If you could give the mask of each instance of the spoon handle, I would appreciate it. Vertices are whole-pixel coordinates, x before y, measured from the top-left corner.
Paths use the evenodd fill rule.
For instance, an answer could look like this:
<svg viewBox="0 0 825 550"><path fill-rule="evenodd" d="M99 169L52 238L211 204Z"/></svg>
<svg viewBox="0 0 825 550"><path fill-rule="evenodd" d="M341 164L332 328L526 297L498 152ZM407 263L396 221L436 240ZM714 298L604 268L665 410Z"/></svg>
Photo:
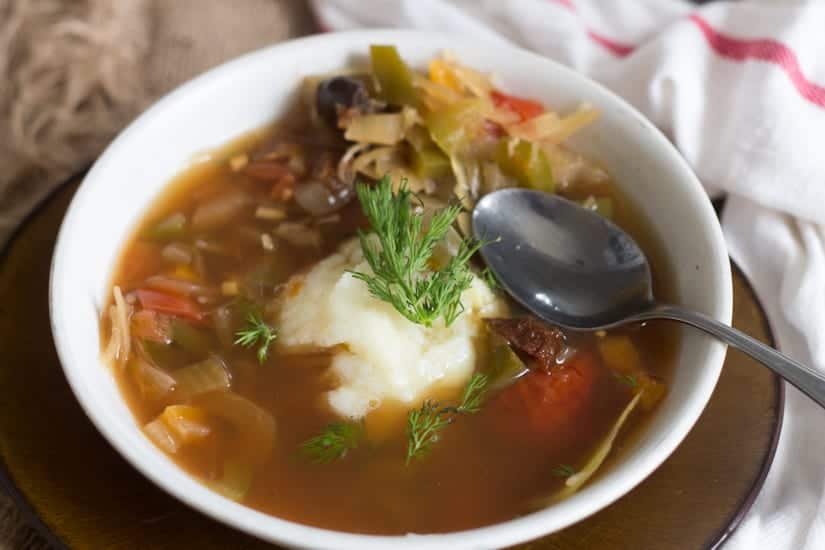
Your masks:
<svg viewBox="0 0 825 550"><path fill-rule="evenodd" d="M660 318L682 322L702 330L724 341L760 362L804 393L825 409L825 376L815 370L796 361L784 355L772 348L739 331L697 312L686 310L674 306L662 305L640 315L637 320Z"/></svg>

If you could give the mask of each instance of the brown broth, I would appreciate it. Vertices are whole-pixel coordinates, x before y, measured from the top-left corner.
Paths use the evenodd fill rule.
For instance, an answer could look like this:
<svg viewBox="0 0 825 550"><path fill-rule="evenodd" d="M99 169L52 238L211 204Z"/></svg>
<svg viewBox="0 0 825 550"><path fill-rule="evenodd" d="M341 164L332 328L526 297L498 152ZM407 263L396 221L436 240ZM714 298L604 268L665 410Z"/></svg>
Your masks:
<svg viewBox="0 0 825 550"><path fill-rule="evenodd" d="M296 455L298 446L337 418L323 404L323 393L335 385L326 373L324 358L286 355L276 346L267 365L258 365L249 351L222 345L213 337L211 350L222 354L232 374L232 389L270 413L278 423L274 452L257 472L243 504L282 518L320 527L363 533L390 534L451 531L482 526L516 517L530 511L530 502L559 490L563 480L552 472L559 464L581 465L628 401L631 392L600 366L593 400L586 417L570 420L577 437L557 448L522 446L498 435L495 397L479 414L462 416L446 429L428 457L405 464L404 420L408 408L396 403L385 403L366 417L366 441L341 460L322 465L312 464ZM159 257L161 246L141 238L147 228L175 212L191 214L197 201L234 186L263 199L269 188L229 169L227 159L237 152L248 151L268 139L273 130L265 129L240 138L180 174L153 205L122 254L112 281L126 293L140 286L148 275L170 270ZM209 275L203 283L219 286L225 279L242 276L266 256L259 243L243 236L243 227L256 231L270 230L273 223L256 220L248 210L235 221L209 237L227 248L227 255L212 254L207 259ZM651 261L657 295L672 299L671 275L663 250L636 208L619 193L614 193L616 220L639 241ZM648 372L667 382L678 346L678 333L671 325L651 323L642 327L622 330L634 340ZM188 447L169 457L193 477L208 481L219 475L222 462L234 453L229 433L218 428L205 442ZM351 222L346 235L327 229L321 251L280 244L274 255L283 278L310 266L351 234ZM163 404L144 400L127 371L117 370L117 380L137 423L146 424L163 411ZM649 415L636 412L622 431L623 441L640 430ZM580 350L594 350L596 335L570 335L573 345ZM459 399L455 392L436 388L430 397L447 401ZM166 364L170 370L197 358L185 355ZM103 329L103 342L108 338L107 328Z"/></svg>

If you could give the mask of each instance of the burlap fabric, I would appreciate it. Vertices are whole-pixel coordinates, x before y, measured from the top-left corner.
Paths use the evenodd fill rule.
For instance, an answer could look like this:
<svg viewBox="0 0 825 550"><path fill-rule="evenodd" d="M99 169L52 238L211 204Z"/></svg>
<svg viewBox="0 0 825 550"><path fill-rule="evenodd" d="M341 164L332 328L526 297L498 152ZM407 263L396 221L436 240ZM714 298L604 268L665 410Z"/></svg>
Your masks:
<svg viewBox="0 0 825 550"><path fill-rule="evenodd" d="M45 0L0 0L0 195L0 245L4 244L25 215L65 178L88 165L118 130L164 93L185 80L229 58L278 41L312 32L315 27L306 0ZM26 523L12 501L0 492L0 549L46 549L46 545Z"/></svg>

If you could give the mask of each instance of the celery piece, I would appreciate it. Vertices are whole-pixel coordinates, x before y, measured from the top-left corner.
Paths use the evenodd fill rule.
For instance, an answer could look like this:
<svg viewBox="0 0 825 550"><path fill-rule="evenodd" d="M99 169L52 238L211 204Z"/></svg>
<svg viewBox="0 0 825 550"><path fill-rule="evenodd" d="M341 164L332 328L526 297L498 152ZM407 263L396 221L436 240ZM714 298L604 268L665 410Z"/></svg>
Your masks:
<svg viewBox="0 0 825 550"><path fill-rule="evenodd" d="M551 193L554 191L554 183L550 164L545 154L539 146L528 141L517 138L503 138L496 147L495 160L504 172L518 180L521 186Z"/></svg>
<svg viewBox="0 0 825 550"><path fill-rule="evenodd" d="M490 391L496 391L506 387L528 372L529 370L524 363L512 349L508 344L504 343L495 346L492 351L489 373L491 379L490 386Z"/></svg>
<svg viewBox="0 0 825 550"><path fill-rule="evenodd" d="M435 146L427 146L419 150L413 149L412 154L412 165L416 175L423 178L434 178L443 176L449 174L451 169L451 164L449 158Z"/></svg>
<svg viewBox="0 0 825 550"><path fill-rule="evenodd" d="M393 105L417 105L417 96L412 80L412 72L401 58L396 48L390 45L371 45L370 52L372 71L380 87L379 98Z"/></svg>
<svg viewBox="0 0 825 550"><path fill-rule="evenodd" d="M174 371L172 375L176 382L176 390L187 398L215 391L224 391L230 389L230 379L228 371L222 361L213 356L205 360Z"/></svg>

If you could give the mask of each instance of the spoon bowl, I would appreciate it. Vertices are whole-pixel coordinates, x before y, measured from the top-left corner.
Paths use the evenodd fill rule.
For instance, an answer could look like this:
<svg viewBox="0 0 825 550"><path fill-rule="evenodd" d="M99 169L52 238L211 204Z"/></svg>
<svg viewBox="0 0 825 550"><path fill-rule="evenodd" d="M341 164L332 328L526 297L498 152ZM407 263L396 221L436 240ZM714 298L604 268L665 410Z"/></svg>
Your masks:
<svg viewBox="0 0 825 550"><path fill-rule="evenodd" d="M556 195L525 189L506 189L490 193L480 200L473 212L472 221L474 236L481 241L496 240L481 248L481 255L504 289L527 309L547 322L572 329L587 330L605 329L627 323L658 319L677 321L700 329L739 349L771 369L825 408L825 378L820 373L787 357L747 335L703 314L676 306L657 303L653 295L649 263L639 245L622 229L594 211Z"/></svg>
<svg viewBox="0 0 825 550"><path fill-rule="evenodd" d="M473 229L477 239L497 239L481 249L481 255L507 291L528 310L537 311L554 323L571 329L600 329L623 323L627 317L653 307L652 280L648 261L638 244L619 227L607 219L557 195L522 189L506 189L484 196L473 211Z"/></svg>

